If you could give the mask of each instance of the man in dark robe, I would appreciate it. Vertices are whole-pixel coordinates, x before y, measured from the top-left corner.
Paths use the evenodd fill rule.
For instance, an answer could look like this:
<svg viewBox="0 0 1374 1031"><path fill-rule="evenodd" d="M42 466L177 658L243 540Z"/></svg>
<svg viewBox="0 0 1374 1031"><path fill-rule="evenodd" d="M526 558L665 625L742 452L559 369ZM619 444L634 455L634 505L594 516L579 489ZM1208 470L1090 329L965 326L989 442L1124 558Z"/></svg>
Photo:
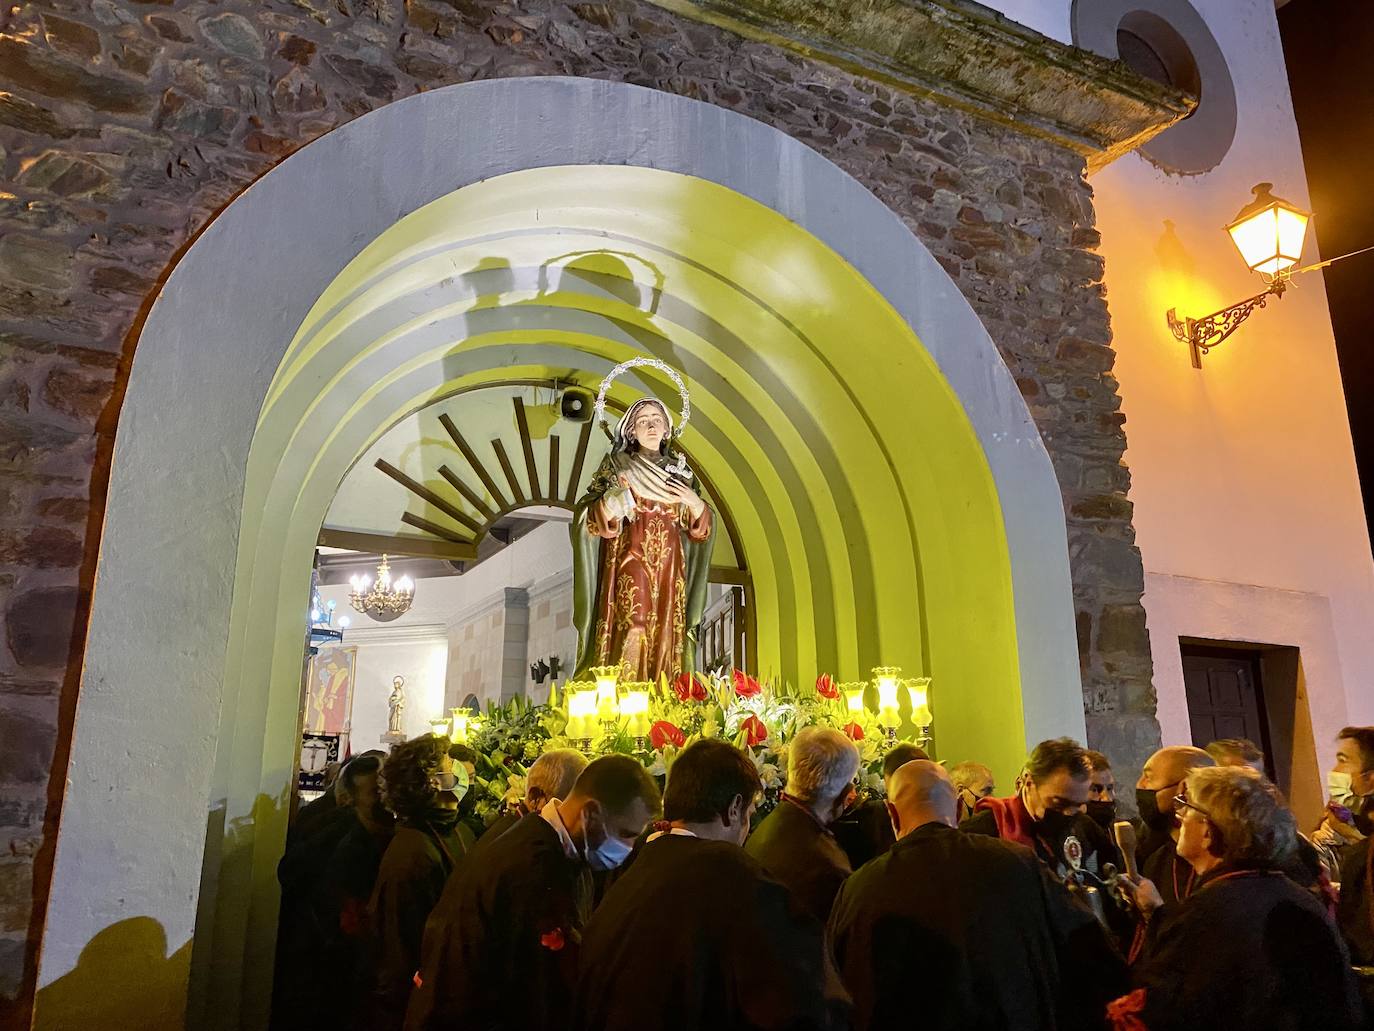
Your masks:
<svg viewBox="0 0 1374 1031"><path fill-rule="evenodd" d="M1137 806L1144 831L1137 853L1140 874L1154 883L1167 903L1174 903L1188 896L1196 878L1192 867L1177 856L1176 845L1178 836L1177 805L1174 799L1183 791L1183 782L1192 769L1216 766L1215 759L1202 749L1190 746L1170 746L1157 750L1146 762L1136 786Z"/></svg>
<svg viewBox="0 0 1374 1031"><path fill-rule="evenodd" d="M681 1031L777 1029L824 1031L845 1026L847 1002L824 953L822 928L741 848L761 787L752 760L724 740L704 738L679 753L670 770L663 804L668 829L652 834L628 869L614 882L585 930L574 1019L569 1026L587 1031Z"/></svg>
<svg viewBox="0 0 1374 1031"><path fill-rule="evenodd" d="M377 783L381 753L366 753L349 761L327 793L329 804L316 809L301 831L304 809L288 838L287 848L277 870L282 893L274 983L272 1027L291 1027L320 1010L331 996L331 987L342 969L332 948L336 943L336 923L324 889L330 858L342 840L362 828L364 819L371 821L379 801Z"/></svg>
<svg viewBox="0 0 1374 1031"><path fill-rule="evenodd" d="M660 809L659 788L641 764L627 756L611 755L596 759L581 772L567 800L551 799L540 813L528 815L484 849L469 858L447 888L426 929L421 966L406 1018L406 1031L440 1031L451 1028L524 1031L565 1031L568 1021L582 930L591 909L591 871L610 869L624 861L641 829Z"/></svg>
<svg viewBox="0 0 1374 1031"><path fill-rule="evenodd" d="M1374 838L1367 838L1346 850L1341 867L1339 904L1337 918L1338 926L1358 975L1357 980L1367 1013L1374 1022L1374 846Z"/></svg>
<svg viewBox="0 0 1374 1031"><path fill-rule="evenodd" d="M382 768L381 780L384 803L397 819L395 832L383 856L368 909L372 955L371 970L372 988L363 1025L372 1031L401 1028L419 959L425 923L443 890L445 882L474 842L471 831L459 821L459 791L466 791L466 772L448 755L449 741L427 734L397 747Z"/></svg>
<svg viewBox="0 0 1374 1031"><path fill-rule="evenodd" d="M526 790L524 798L494 821L479 838L471 855L480 854L527 815L540 812L550 800L568 798L578 777L588 764L586 759L577 749L550 749L541 754L530 767L526 776Z"/></svg>
<svg viewBox="0 0 1374 1031"><path fill-rule="evenodd" d="M822 924L828 919L835 894L852 871L848 859L828 828L844 806L860 764L859 751L844 732L826 727L809 727L798 733L789 746L787 788L776 808L758 825L745 844L746 852L761 863L768 872L791 891L796 901Z"/></svg>
<svg viewBox="0 0 1374 1031"><path fill-rule="evenodd" d="M1033 1031L1100 1026L1105 1004L1125 982L1124 966L1094 916L1075 902L1030 850L1012 843L956 831L956 792L945 771L935 763L919 760L904 764L894 775L888 807L899 838L894 847L853 874L841 889L830 918L829 936L842 977L854 1000L856 1031L909 1027L930 1031Z"/></svg>
<svg viewBox="0 0 1374 1031"><path fill-rule="evenodd" d="M1091 788L1091 766L1086 749L1068 737L1043 741L1030 753L1015 795L1007 798L986 797L975 803L975 814L960 824L961 830L1011 841L1031 849L1056 877L1064 877L1079 866L1097 874L1103 861L1101 846L1105 839L1086 814ZM1107 861L1114 861L1115 849Z"/></svg>
<svg viewBox="0 0 1374 1031"><path fill-rule="evenodd" d="M831 824L831 831L847 857L851 868L855 870L874 857L886 852L895 841L884 798L873 798L855 806ZM904 763L918 759L929 759L928 754L917 745L903 742L896 745L885 755L882 766L885 796L888 790L893 773Z"/></svg>

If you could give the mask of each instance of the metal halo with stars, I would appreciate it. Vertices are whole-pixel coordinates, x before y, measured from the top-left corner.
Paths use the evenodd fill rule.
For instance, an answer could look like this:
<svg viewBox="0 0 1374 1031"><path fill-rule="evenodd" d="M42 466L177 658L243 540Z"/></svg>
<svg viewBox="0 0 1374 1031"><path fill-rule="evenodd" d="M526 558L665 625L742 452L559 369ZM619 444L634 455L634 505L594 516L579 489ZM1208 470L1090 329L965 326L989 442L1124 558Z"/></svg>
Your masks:
<svg viewBox="0 0 1374 1031"><path fill-rule="evenodd" d="M681 398L681 408L678 421L670 435L678 438L686 427L691 415L690 397L685 384L679 373L666 363L656 358L642 357L635 357L619 364L611 371L601 383L594 406L594 416L608 436L612 434L605 418L605 401L607 392L612 382L624 372L636 367L652 367L664 373L676 386Z"/></svg>

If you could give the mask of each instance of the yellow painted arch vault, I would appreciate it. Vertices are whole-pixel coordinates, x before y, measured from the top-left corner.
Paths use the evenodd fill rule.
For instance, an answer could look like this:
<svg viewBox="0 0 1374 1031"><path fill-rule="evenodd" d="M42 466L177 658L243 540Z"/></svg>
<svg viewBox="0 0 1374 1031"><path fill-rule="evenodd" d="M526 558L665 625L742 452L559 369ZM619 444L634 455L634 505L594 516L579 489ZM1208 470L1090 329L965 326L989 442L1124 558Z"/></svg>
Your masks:
<svg viewBox="0 0 1374 1031"><path fill-rule="evenodd" d="M813 236L769 208L703 179L647 168L576 166L519 171L465 187L410 214L363 250L320 297L288 351L261 412L248 487L265 490L266 505L333 490L315 474L357 456L404 413L478 384L546 376L597 381L611 365L640 353L662 358L686 374L695 410L686 442L732 512L754 582L760 673L806 683L822 671L853 680L880 663L934 676L941 753L953 759L977 756L1008 772L1025 751L1020 720L996 717L1021 711L1011 576L999 502L986 460L961 405L912 330L860 274ZM648 389L675 403L668 381L625 377L614 388L622 402ZM290 647L281 667L295 670Z"/></svg>

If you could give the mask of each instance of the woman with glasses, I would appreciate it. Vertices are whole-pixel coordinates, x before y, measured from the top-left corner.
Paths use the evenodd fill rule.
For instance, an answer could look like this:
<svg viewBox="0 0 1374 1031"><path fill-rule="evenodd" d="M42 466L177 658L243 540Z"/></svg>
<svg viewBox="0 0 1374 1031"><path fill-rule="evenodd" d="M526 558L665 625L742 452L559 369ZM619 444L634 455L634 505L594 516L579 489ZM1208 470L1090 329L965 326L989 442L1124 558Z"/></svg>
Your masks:
<svg viewBox="0 0 1374 1031"><path fill-rule="evenodd" d="M1182 1029L1352 1029L1360 1026L1359 1006L1346 950L1321 903L1281 872L1297 842L1295 821L1273 785L1254 770L1243 767L1196 768L1187 776L1183 793L1174 799L1179 819L1178 856L1189 864L1194 880L1190 894L1175 904L1164 905L1157 889L1148 879L1135 883L1133 895L1148 924L1144 949L1133 971L1134 991L1109 1006L1110 1025L1118 1031Z"/></svg>

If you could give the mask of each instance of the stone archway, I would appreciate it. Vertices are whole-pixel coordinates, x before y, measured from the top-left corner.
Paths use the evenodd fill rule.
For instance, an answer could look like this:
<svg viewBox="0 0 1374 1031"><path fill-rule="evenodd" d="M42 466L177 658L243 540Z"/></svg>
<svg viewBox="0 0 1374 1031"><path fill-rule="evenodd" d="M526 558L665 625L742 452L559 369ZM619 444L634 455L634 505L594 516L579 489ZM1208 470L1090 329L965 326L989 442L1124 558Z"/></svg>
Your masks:
<svg viewBox="0 0 1374 1031"><path fill-rule="evenodd" d="M869 191L798 141L727 110L631 86L547 77L453 86L381 108L304 149L247 191L202 236L173 273L144 326L120 426L95 598L40 981L56 981L103 929L134 918L155 919L179 956L194 937L192 968L148 1003L149 1013L181 1012L197 1027L262 1025L268 992L284 793L293 760L300 624L309 551L330 495L350 463L394 420L463 383L545 373L576 355L593 371L635 351L663 348L701 388L703 454L740 517L751 566L772 594L760 663L791 677L884 659L937 677L939 731L986 747L1004 767L1028 740L1083 729L1062 500L1048 457L1012 378L975 315L935 260ZM656 249L685 289L664 290L653 320L633 315L651 281L604 268L541 288L536 276L574 235L604 249L609 223L624 245ZM1021 712L1021 720L988 720L980 711ZM833 413L823 434L817 405Z"/></svg>

